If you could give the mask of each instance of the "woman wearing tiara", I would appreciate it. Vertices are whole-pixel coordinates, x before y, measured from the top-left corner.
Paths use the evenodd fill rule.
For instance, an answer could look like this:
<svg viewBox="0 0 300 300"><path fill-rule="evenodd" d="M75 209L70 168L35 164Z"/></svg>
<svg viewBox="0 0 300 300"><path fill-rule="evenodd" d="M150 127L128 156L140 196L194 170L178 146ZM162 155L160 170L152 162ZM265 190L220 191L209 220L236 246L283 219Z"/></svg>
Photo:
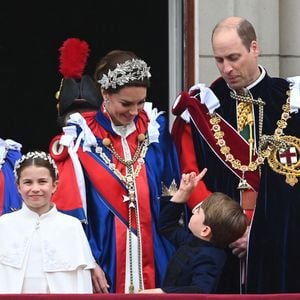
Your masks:
<svg viewBox="0 0 300 300"><path fill-rule="evenodd" d="M153 108L151 103L146 101L151 74L146 63L130 51L113 50L100 60L96 68L95 77L102 102L97 112L92 102L91 87L85 87L81 79L76 81L80 86L81 95L74 97L86 100L85 109L78 108L79 113L69 114L70 109L65 109L61 117L68 115L67 125L62 136L56 137L50 146L52 155L65 175L61 181L55 196L57 206L67 213L78 214L78 207L73 202L80 203L86 217L86 231L95 258L99 266L94 273L93 282L95 291L99 292L134 293L140 290L160 286L166 270L166 266L173 249L170 243L157 233L157 224L161 195L172 194L180 177L179 166L176 151L168 130L168 123L164 114ZM67 85L62 83L60 91L59 108L71 98L66 96ZM63 196L65 187L74 191L71 196ZM59 201L67 198L72 198L72 202L68 205ZM73 96L72 108L74 113L75 101ZM90 103L90 111L86 111Z"/></svg>
<svg viewBox="0 0 300 300"><path fill-rule="evenodd" d="M92 293L91 269L95 267L95 262L81 223L75 218L58 212L51 199L52 195L56 191L58 177L57 168L52 158L44 152L34 151L22 156L16 163L14 171L18 188L23 200L22 208L14 212L0 216L0 240L5 241L0 244L0 293Z"/></svg>

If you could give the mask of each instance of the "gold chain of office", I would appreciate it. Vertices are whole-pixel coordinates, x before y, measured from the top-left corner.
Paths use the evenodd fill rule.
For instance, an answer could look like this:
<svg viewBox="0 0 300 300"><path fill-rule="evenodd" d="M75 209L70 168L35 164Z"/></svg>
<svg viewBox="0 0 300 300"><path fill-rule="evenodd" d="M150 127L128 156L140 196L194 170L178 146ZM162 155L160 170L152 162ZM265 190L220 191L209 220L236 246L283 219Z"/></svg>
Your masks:
<svg viewBox="0 0 300 300"><path fill-rule="evenodd" d="M228 147L224 138L224 133L221 129L221 126L218 124L221 122L221 118L217 114L213 114L210 119L211 129L214 133L214 137L216 140L217 144L220 148L220 152L225 156L225 161L228 161L231 165L233 169L237 169L244 173L248 171L255 171L263 163L265 158L270 156L272 148L272 145L267 147L259 152L257 157L255 161L250 161L248 165L244 164L238 159L234 157L229 146ZM286 102L282 107L282 111L281 118L277 122L277 127L274 132L274 139L279 138L279 136L283 135L283 129L287 127L287 121L290 117L290 89L287 93L287 97ZM250 102L260 105L262 108L262 113L263 111L263 102L259 101L260 102L256 103L251 98L250 96L246 97L244 96L242 97L247 100L244 102ZM259 116L259 128L262 128L263 117L263 113ZM261 139L263 140L266 138L262 135ZM243 98L238 100L243 101Z"/></svg>
<svg viewBox="0 0 300 300"><path fill-rule="evenodd" d="M133 232L132 226L133 218L132 209L137 210L136 203L135 178L139 175L141 170L144 163L144 159L148 150L149 142L148 136L143 134L139 134L137 138L138 142L137 148L132 158L133 159L126 160L116 151L110 139L105 137L102 142L102 143L112 154L118 161L125 165L127 170L127 174L123 175L116 167L116 166L103 151L102 147L96 145L95 151L102 159L113 173L123 182L124 182L128 190L129 203L128 210L128 219L129 237L128 241L129 245L129 270L130 274L129 293L134 293L133 274L133 259L132 255L133 251L132 246L132 236ZM137 211L135 214L136 221L137 235L137 246L138 266L139 290L142 290L143 286L142 277L142 265L141 256L142 250L140 230L140 224L139 215ZM133 166L136 161L138 163L135 170Z"/></svg>

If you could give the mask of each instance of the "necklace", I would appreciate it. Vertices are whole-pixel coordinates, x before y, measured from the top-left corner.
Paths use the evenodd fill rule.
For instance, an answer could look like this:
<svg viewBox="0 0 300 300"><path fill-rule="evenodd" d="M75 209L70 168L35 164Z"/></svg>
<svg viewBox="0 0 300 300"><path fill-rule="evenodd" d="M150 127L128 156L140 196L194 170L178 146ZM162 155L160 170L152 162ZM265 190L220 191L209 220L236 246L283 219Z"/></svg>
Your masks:
<svg viewBox="0 0 300 300"><path fill-rule="evenodd" d="M255 99L251 96L249 94L245 95L241 95L233 92L234 91L230 91L230 96L231 98L236 100L240 102L244 102L259 105L260 107L260 105L264 106L265 104L265 103L261 98Z"/></svg>
<svg viewBox="0 0 300 300"><path fill-rule="evenodd" d="M129 202L128 211L128 220L129 234L128 238L129 254L129 273L130 278L129 293L134 293L133 272L133 260L132 237L133 231L132 227L132 223L134 215L132 211L136 209L136 193L135 180L139 174L141 170L144 163L144 159L148 150L149 142L148 136L143 134L139 134L137 140L138 138L138 146L134 154L131 159L125 160L115 149L109 138L104 138L102 143L112 154L119 162L126 166L126 175L124 175L117 169L115 165L103 151L103 148L97 145L95 148L95 152L99 155L112 172L125 184L128 190L128 198ZM139 290L143 290L142 271L142 264L141 257L142 249L141 245L140 224L139 215L136 211L135 216L136 220L137 236L137 252L138 262L139 284ZM138 162L136 168L134 169L134 162Z"/></svg>
<svg viewBox="0 0 300 300"><path fill-rule="evenodd" d="M300 161L297 155L300 153L300 139L294 136L284 135L283 130L288 126L287 121L290 117L290 89L287 93L287 99L286 103L282 105L282 110L281 119L277 121L277 126L278 126L275 130L274 135L263 135L261 141L260 146L260 150L263 156L267 158L270 168L274 171L282 175L286 175L286 183L290 185L290 186L294 186L298 181L297 177L300 177ZM283 157L287 160L283 162L279 159Z"/></svg>
<svg viewBox="0 0 300 300"><path fill-rule="evenodd" d="M211 129L214 133L214 136L217 142L217 144L220 148L220 152L225 156L225 161L228 161L231 165L233 169L237 169L241 171L242 173L242 177L240 182L238 186L238 189L245 190L251 188L244 177L245 172L249 171L253 171L257 170L258 166L262 164L264 160L263 156L258 155L255 161L251 161L247 164L243 164L240 160L234 157L229 146L227 146L226 142L224 139L224 133L221 129L221 126L218 124L221 122L221 118L216 114L215 114L211 116L210 120L210 124L212 125Z"/></svg>
<svg viewBox="0 0 300 300"><path fill-rule="evenodd" d="M144 163L144 158L147 152L149 143L148 137L141 133L138 137L138 146L132 158L128 160L123 159L115 149L109 138L104 138L102 142L105 147L110 151L117 160L127 167L127 174L123 175L116 167L114 163L110 160L103 150L103 148L97 145L95 148L95 152L99 155L113 173L127 186L128 190L130 203L129 206L134 208L135 204L135 195L134 180L138 175ZM138 161L138 164L135 170L134 170L133 166L136 161Z"/></svg>
<svg viewBox="0 0 300 300"><path fill-rule="evenodd" d="M220 125L221 119L217 114L213 114L210 119L211 129L214 133L214 136L217 142L217 144L220 148L220 152L225 156L225 161L228 161L231 165L233 169L236 169L242 172L242 177L239 184L237 188L241 190L245 190L250 188L250 186L247 182L244 176L245 172L250 171L256 171L259 166L263 163L265 158L268 157L269 158L271 154L274 149L279 149L276 146L276 142L283 133L283 129L287 127L287 120L290 116L290 89L287 93L287 97L286 102L282 107L283 112L282 112L280 120L277 121L277 127L274 132L274 136L262 136L263 118L263 106L265 103L259 97L259 100L251 99L251 97L238 95L231 93L231 96L234 95L234 99L238 99L241 101L248 102L259 105L259 138L260 144L258 148L258 155L254 162L250 159L248 164L242 163L239 159L235 158L231 152L231 148L226 145L226 141L224 139L224 133L221 129ZM272 165L272 160L268 159L270 166Z"/></svg>
<svg viewBox="0 0 300 300"><path fill-rule="evenodd" d="M230 97L233 99L238 101L239 102L243 102L246 104L254 104L259 106L259 122L258 126L259 136L259 140L261 139L262 133L264 112L263 108L266 103L260 98L256 99L253 98L251 94L249 94L249 91L246 91L247 95L242 95L235 93L232 91L230 91ZM250 161L252 156L252 155L250 150Z"/></svg>

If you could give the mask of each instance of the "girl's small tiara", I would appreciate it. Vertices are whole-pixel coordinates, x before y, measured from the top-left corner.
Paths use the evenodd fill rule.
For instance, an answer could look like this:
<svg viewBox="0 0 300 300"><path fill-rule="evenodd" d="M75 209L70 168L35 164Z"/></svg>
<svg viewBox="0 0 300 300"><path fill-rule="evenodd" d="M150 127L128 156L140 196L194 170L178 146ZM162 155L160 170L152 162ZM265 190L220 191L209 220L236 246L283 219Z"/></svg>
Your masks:
<svg viewBox="0 0 300 300"><path fill-rule="evenodd" d="M23 162L29 159L40 158L46 161L48 161L53 168L54 169L56 178L58 177L58 170L56 165L54 161L49 154L46 153L42 151L35 151L33 152L29 152L21 157L20 159L16 161L14 168L14 174L16 179L18 179L17 172L15 172L19 169Z"/></svg>

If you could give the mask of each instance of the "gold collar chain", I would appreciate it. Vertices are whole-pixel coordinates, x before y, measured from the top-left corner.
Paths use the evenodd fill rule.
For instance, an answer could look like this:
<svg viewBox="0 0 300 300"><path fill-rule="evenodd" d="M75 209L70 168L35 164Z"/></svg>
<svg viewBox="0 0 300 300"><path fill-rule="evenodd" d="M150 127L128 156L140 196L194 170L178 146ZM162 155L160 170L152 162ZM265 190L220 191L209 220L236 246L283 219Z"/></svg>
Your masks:
<svg viewBox="0 0 300 300"><path fill-rule="evenodd" d="M129 268L130 276L129 293L134 293L133 274L133 259L132 255L133 251L132 246L132 224L133 218L132 209L136 209L136 202L135 179L139 174L144 163L144 159L148 150L149 142L148 136L141 133L138 137L138 146L131 160L127 160L123 159L116 151L111 142L108 138L103 139L103 144L113 155L119 162L126 166L127 175L123 175L116 167L116 166L108 157L103 151L102 147L96 146L95 150L102 159L113 173L123 182L124 182L128 190L129 201L128 214L128 222L129 234L128 238L129 248ZM142 276L142 265L141 256L142 250L140 229L140 225L139 214L135 213L136 224L137 234L137 250L138 262L139 284L139 290L142 290L143 286ZM133 165L136 161L139 162L137 166L134 171Z"/></svg>
<svg viewBox="0 0 300 300"><path fill-rule="evenodd" d="M259 99L259 101L254 99L252 101L253 104L255 100L259 106L260 110L259 117L259 136L260 144L258 150L258 155L255 161L251 161L248 165L243 163L238 159L234 157L229 146L228 147L224 138L224 133L221 129L221 126L218 124L221 122L221 118L216 114L211 115L210 122L212 126L211 129L214 133L214 137L216 140L217 144L220 148L220 152L225 156L225 161L228 161L231 165L233 169L237 169L242 172L243 176L239 185L238 188L243 189L247 189L250 187L244 178L244 173L248 171L256 171L259 166L263 163L265 158L270 156L272 151L274 148L278 149L275 146L276 140L279 140L280 136L283 135L283 129L287 127L287 121L290 117L290 90L287 90L287 96L286 103L282 107L283 112L282 112L281 117L277 122L277 127L274 132L274 135L269 138L265 135L261 135L262 131L263 111L263 106L266 103ZM246 98L249 98L249 96L245 97L239 95L239 97L243 97L244 103ZM263 147L264 141L267 141ZM271 161L268 159L269 165Z"/></svg>
<svg viewBox="0 0 300 300"><path fill-rule="evenodd" d="M282 110L281 119L277 121L277 127L274 132L274 135L263 135L260 140L259 151L263 157L269 157L273 149L285 149L288 147L288 143L281 139L281 137L285 135L284 134L283 130L287 127L287 121L290 117L290 90L287 91L287 96L286 103L282 105Z"/></svg>
<svg viewBox="0 0 300 300"><path fill-rule="evenodd" d="M117 160L127 167L128 174L124 175L116 168L116 166L109 158L104 152L102 147L98 145L95 147L95 151L101 158L106 164L109 168L121 181L125 183L128 188L129 192L129 197L135 195L131 195L133 182L140 172L143 164L144 164L144 159L148 150L149 142L148 136L142 135L142 134L138 136L138 146L134 154L132 159L128 160L123 159L113 146L111 142L108 138L103 139L103 144L113 155ZM133 165L137 160L138 164L134 170ZM136 199L130 199L132 203Z"/></svg>
<svg viewBox="0 0 300 300"><path fill-rule="evenodd" d="M261 106L261 105L264 106L266 104L261 98L255 99L249 95L242 95L235 93L232 91L230 91L230 96L231 98L236 100L240 102L244 102L252 104L255 104Z"/></svg>
<svg viewBox="0 0 300 300"><path fill-rule="evenodd" d="M217 115L215 114L211 116L210 120L210 124L212 125L211 129L214 133L214 138L216 139L217 143L217 144L220 148L220 152L225 156L225 161L227 161L231 164L233 169L237 169L244 173L248 171L255 171L258 167L260 165L263 163L264 159L263 157L258 155L255 161L251 161L248 165L244 164L238 159L236 159L230 151L231 151L230 147L228 146L227 145L225 140L224 139L224 133L221 129L221 126L218 124L221 122L221 118Z"/></svg>
<svg viewBox="0 0 300 300"><path fill-rule="evenodd" d="M277 121L277 127L273 135L264 135L261 140L260 145L262 155L267 158L270 168L275 172L282 175L286 175L286 183L290 185L290 186L294 186L298 181L297 177L300 177L300 161L298 156L300 152L300 139L294 136L284 135L284 130L287 126L287 121L290 117L290 89L287 93L287 99L286 103L282 107L283 111L281 115L281 119ZM293 155L297 159L296 162L281 162L279 157L283 155L287 151L289 155ZM295 152L289 152L292 148Z"/></svg>

